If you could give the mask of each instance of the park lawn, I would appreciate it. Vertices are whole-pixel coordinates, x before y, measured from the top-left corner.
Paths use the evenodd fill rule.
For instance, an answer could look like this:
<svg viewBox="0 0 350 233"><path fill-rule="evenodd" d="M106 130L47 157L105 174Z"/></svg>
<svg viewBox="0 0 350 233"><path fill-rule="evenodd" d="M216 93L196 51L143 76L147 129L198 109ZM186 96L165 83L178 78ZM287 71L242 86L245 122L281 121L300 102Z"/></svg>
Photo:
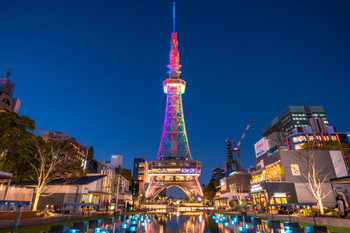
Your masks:
<svg viewBox="0 0 350 233"><path fill-rule="evenodd" d="M326 226L329 231L343 233L348 233L350 232L350 228L344 227L333 226L327 225L317 224L321 226ZM228 215L235 216L238 214L231 213L219 212L215 211L211 211L211 213L223 214ZM308 225L312 225L312 223L298 222L300 226L306 227L304 226ZM262 220L272 219L270 218L261 217ZM282 221L284 220L279 220Z"/></svg>

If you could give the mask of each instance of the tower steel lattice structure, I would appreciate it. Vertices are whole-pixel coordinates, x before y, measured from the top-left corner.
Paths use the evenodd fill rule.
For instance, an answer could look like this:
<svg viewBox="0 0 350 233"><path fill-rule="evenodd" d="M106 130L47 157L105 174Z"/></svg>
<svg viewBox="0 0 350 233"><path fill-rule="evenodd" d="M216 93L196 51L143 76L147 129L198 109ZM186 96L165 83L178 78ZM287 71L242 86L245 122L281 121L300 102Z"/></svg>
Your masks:
<svg viewBox="0 0 350 233"><path fill-rule="evenodd" d="M146 189L145 198L153 200L160 193L164 190L172 186L176 186L182 189L192 201L199 201L203 195L198 179L201 171L201 162L197 161L193 161L189 147L184 118L182 99L182 95L185 91L186 83L181 76L177 35L175 31L175 2L173 5L173 31L171 36L170 61L168 67L167 77L163 82L163 88L164 92L167 96L165 116L160 145L156 161L147 161L147 173L145 176L145 182L149 184Z"/></svg>

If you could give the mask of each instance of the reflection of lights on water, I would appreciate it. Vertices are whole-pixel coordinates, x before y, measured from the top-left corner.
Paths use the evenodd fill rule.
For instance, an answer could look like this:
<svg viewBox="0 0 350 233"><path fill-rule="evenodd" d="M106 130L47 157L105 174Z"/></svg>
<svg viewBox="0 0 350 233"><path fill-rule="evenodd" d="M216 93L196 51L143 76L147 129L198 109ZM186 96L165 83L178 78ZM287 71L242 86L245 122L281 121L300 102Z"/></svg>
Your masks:
<svg viewBox="0 0 350 233"><path fill-rule="evenodd" d="M178 217L180 216L180 212L178 211L176 214L177 218Z"/></svg>
<svg viewBox="0 0 350 233"><path fill-rule="evenodd" d="M202 220L202 215L199 215L199 221L201 224Z"/></svg>

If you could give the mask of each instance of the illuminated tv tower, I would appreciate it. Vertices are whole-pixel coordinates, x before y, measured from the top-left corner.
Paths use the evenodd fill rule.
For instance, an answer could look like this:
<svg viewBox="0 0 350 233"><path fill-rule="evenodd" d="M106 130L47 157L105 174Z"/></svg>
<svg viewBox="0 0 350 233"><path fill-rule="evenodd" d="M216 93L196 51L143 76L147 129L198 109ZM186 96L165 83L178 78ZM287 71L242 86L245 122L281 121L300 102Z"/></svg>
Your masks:
<svg viewBox="0 0 350 233"><path fill-rule="evenodd" d="M189 147L188 142L185 125L183 112L182 95L185 91L186 83L182 78L180 69L178 45L177 36L177 32L175 32L175 3L173 3L173 29L171 43L170 58L168 74L167 78L163 82L164 93L167 94L167 99L165 117L163 129L159 151L157 156L157 160L182 159L186 160L192 158Z"/></svg>
<svg viewBox="0 0 350 233"><path fill-rule="evenodd" d="M198 178L201 173L201 162L192 160L187 138L183 112L182 99L182 95L185 91L186 82L182 78L180 68L177 35L175 31L175 2L173 5L173 30L171 39L170 62L168 66L168 76L163 82L164 93L167 94L167 98L164 125L159 149L156 161L145 161L144 186L144 197L152 202L161 193L169 187L176 186L183 190L191 201L201 201L203 194Z"/></svg>

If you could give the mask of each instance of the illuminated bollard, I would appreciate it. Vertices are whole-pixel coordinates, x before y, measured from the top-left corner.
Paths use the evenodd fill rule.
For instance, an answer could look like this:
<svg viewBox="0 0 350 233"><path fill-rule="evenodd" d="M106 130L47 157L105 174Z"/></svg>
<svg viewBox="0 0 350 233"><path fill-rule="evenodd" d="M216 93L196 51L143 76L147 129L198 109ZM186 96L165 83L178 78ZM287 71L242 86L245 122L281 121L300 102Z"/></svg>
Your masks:
<svg viewBox="0 0 350 233"><path fill-rule="evenodd" d="M129 225L127 224L122 224L122 229L128 229L129 227Z"/></svg>

